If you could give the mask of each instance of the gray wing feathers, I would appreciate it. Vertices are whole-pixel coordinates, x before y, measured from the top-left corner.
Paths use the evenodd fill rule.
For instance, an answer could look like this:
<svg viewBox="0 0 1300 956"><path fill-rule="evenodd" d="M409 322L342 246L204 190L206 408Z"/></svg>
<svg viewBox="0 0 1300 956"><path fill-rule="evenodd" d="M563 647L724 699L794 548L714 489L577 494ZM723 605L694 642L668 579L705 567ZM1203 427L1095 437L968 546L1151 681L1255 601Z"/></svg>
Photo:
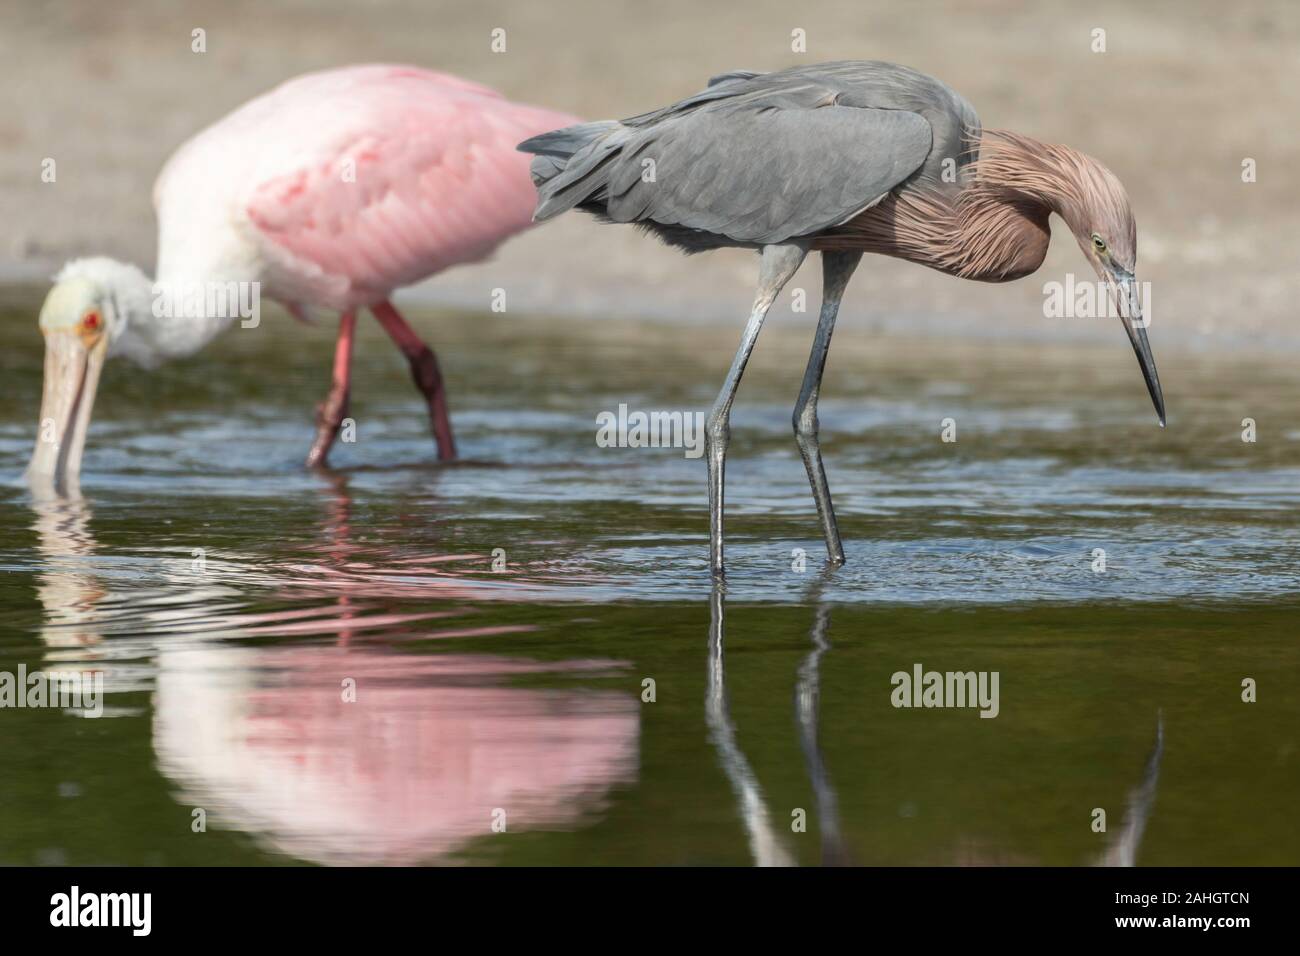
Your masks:
<svg viewBox="0 0 1300 956"><path fill-rule="evenodd" d="M534 186L539 187L563 171L565 164L564 158L542 154L536 154L530 163L530 175Z"/></svg>
<svg viewBox="0 0 1300 956"><path fill-rule="evenodd" d="M604 199L602 167L616 157L631 135L631 131L615 123L617 128L601 136L579 150L566 160L554 161L548 156L537 156L530 168L535 181L540 174L543 182L539 186L539 203L534 213L534 220L539 222L549 219L582 203ZM559 168L555 171L548 171L550 163ZM538 165L540 160L547 160L547 164Z"/></svg>
<svg viewBox="0 0 1300 956"><path fill-rule="evenodd" d="M932 143L930 125L920 116L911 112L831 106L813 110L738 110L693 112L636 132L604 170L603 201L610 219L621 222L646 220L716 233L736 241L765 244L809 234L838 224L874 202L913 173L924 161Z"/></svg>
<svg viewBox="0 0 1300 956"><path fill-rule="evenodd" d="M586 145L605 134L621 127L619 121L597 121L563 128L540 134L522 142L516 148L523 152L567 158Z"/></svg>
<svg viewBox="0 0 1300 956"><path fill-rule="evenodd" d="M720 74L710 78L706 87L713 87L722 84L735 81L747 81L763 74L755 71L738 70Z"/></svg>
<svg viewBox="0 0 1300 956"><path fill-rule="evenodd" d="M712 233L740 243L762 244L809 234L842 223L911 177L934 189L959 188L956 181L943 177L943 163L955 160L959 180L974 157L967 147L979 137L979 116L961 96L940 81L904 67L875 61L842 61L766 73L735 71L713 77L707 89L676 103L614 123L589 124L530 140L520 148L539 154L531 166L540 197L535 219L546 219L577 205L618 222L644 221Z"/></svg>

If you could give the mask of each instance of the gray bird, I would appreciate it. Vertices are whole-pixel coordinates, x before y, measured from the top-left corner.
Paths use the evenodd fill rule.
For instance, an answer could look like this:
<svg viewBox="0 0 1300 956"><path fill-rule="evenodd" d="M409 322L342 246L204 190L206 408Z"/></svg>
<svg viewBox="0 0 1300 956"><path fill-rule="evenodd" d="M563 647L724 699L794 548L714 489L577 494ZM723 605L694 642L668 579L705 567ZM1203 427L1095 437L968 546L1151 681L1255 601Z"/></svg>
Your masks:
<svg viewBox="0 0 1300 956"><path fill-rule="evenodd" d="M542 222L576 206L606 221L636 224L689 253L725 247L755 248L761 254L758 291L742 340L707 422L711 570L723 575L724 469L734 395L768 309L811 250L822 253L824 294L817 330L793 417L795 436L808 474L832 565L845 561L818 443L817 400L835 319L848 281L865 252L897 257L965 278L1000 283L1029 275L1041 265L1047 250L1052 212L1063 219L1101 280L1107 283L1135 352L1162 427L1165 421L1164 402L1137 295L1135 225L1126 193L1117 178L1096 160L1064 146L1046 144L1009 131L984 130L971 104L947 85L915 70L885 62L844 61L764 73L738 71L714 77L704 91L660 110L618 121L593 122L542 134L519 145L534 156L530 169L540 198L533 218Z"/></svg>

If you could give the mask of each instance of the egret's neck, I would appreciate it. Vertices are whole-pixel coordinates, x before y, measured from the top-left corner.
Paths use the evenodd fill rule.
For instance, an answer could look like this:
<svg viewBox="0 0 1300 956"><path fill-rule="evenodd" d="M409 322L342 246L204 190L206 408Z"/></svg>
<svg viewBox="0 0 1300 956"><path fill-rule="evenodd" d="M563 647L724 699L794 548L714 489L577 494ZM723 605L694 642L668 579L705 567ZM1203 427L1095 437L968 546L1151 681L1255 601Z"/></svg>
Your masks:
<svg viewBox="0 0 1300 956"><path fill-rule="evenodd" d="M853 248L901 258L966 279L996 282L1014 280L1034 272L1044 262L1050 238L1049 218L1052 212L1062 212L1054 198L1060 195L1054 167L1040 159L1034 140L986 130L977 157L960 190L923 180L892 195L819 240L819 248Z"/></svg>
<svg viewBox="0 0 1300 956"><path fill-rule="evenodd" d="M966 279L995 282L1011 281L1034 272L1044 260L1050 238L1049 208L1028 198L972 183L957 194L922 188L894 195L817 240L815 249L855 249L900 258Z"/></svg>

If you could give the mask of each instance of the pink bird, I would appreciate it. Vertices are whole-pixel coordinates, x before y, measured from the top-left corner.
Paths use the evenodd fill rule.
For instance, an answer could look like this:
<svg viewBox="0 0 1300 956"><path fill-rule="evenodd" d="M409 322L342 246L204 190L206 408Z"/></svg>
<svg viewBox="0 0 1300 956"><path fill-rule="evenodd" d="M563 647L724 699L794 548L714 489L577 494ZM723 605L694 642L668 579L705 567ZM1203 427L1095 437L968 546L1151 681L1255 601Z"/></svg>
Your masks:
<svg viewBox="0 0 1300 956"><path fill-rule="evenodd" d="M527 156L516 151L518 141L577 121L568 115L510 102L486 87L448 75L406 66L366 65L305 74L249 102L179 147L158 176L153 197L159 224L157 276L153 281L135 266L100 257L73 260L60 271L40 313L47 348L40 428L28 479L61 490L76 483L102 364L106 357L122 355L146 366L195 352L237 320L247 328L260 321L259 295L280 302L301 319L311 307L340 313L331 389L317 411L317 433L306 463L322 466L348 412L351 358L357 311L368 308L408 360L415 383L427 401L440 460L456 457L438 359L390 302L393 291L460 263L483 260L506 238L530 225L535 196Z"/></svg>

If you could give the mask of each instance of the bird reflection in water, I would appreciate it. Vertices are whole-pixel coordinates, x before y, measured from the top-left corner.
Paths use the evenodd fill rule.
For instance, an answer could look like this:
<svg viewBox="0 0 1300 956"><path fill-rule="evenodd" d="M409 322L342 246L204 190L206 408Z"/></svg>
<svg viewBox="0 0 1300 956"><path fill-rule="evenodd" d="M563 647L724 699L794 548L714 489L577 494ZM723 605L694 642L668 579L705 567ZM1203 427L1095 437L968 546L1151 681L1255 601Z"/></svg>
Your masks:
<svg viewBox="0 0 1300 956"><path fill-rule="evenodd" d="M790 866L796 861L784 846L774 827L762 790L752 768L737 742L735 725L731 718L725 675L725 595L722 583L714 581L710 598L710 622L705 709L705 717L710 739L718 752L720 762L740 805L740 814L747 833L752 855L758 866Z"/></svg>
<svg viewBox="0 0 1300 956"><path fill-rule="evenodd" d="M350 647L236 648L194 647L160 656L153 737L160 770L181 787L180 802L204 808L224 825L253 833L284 855L323 863L397 864L446 861L503 822L507 832L580 827L605 808L609 789L636 781L640 707L634 696L612 691L531 689L508 685L518 675L607 671L609 663L585 659L551 666L496 655L402 655L354 643ZM355 687L355 701L350 703L345 685Z"/></svg>
<svg viewBox="0 0 1300 956"><path fill-rule="evenodd" d="M1150 752L1146 760L1141 780L1129 793L1126 803L1126 809L1120 828L1111 839L1105 852L1101 854L1095 863L1099 866L1131 867L1136 865L1138 851L1155 801L1160 768L1164 747L1164 735L1163 714L1158 712L1155 738Z"/></svg>
<svg viewBox="0 0 1300 956"><path fill-rule="evenodd" d="M109 594L88 562L94 555L94 541L89 525L90 511L82 498L49 496L33 501L35 517L32 528L37 537L44 568L36 574L38 600L45 612L44 638L49 647L81 647L98 639L96 625L102 612L101 603Z"/></svg>
<svg viewBox="0 0 1300 956"><path fill-rule="evenodd" d="M841 833L838 796L831 780L820 745L819 730L821 659L832 647L827 636L830 620L830 605L820 600L820 578L816 593L815 618L810 635L813 646L799 667L795 693L795 707L801 747L814 794L821 845L821 859L824 866L845 865L848 861L848 854Z"/></svg>
<svg viewBox="0 0 1300 956"><path fill-rule="evenodd" d="M747 758L738 746L735 723L731 720L725 669L725 584L715 581L710 594L710 621L705 715L710 737L737 800L754 862L761 866L794 866L797 860L783 842L778 828L774 826L761 786ZM794 704L796 725L813 794L820 837L820 856L823 866L848 865L852 860L842 830L838 796L824 757L819 736L821 661L831 648L828 634L832 607L821 598L825 579L817 578L807 594L813 608L814 620L809 634L812 646L797 668ZM1135 866L1143 837L1154 804L1164 745L1163 715L1158 713L1155 740L1145 764L1140 782L1129 792L1122 824L1093 863L1099 866ZM957 863L988 865L1006 862L968 845L958 852Z"/></svg>
<svg viewBox="0 0 1300 956"><path fill-rule="evenodd" d="M204 808L209 826L247 831L275 853L324 864L406 864L457 861L490 847L495 833L584 827L606 807L611 789L634 784L638 770L640 703L633 693L583 687L538 687L538 680L590 680L622 673L622 662L589 658L544 663L507 655L410 653L393 647L393 640L501 633L525 628L432 628L430 618L465 614L467 609L407 616L371 607L384 593L388 569L371 565L353 576L356 548L349 538L347 481L330 477L323 565L294 572L294 581L311 580L314 595L332 595L331 604L279 613L247 611L237 587L197 586L182 573L163 572L169 607L114 597L110 565L97 561L90 509L80 498L37 500L34 526L46 564L37 588L45 613L46 662L104 672L106 694L152 689L152 735L158 767L177 787L181 804ZM424 597L469 602L476 597L472 581L450 586L441 578L427 586ZM298 642L258 645L229 639L296 634ZM405 595L419 587L404 570L396 589ZM177 630L176 606L197 629ZM301 639L328 634L329 644Z"/></svg>
<svg viewBox="0 0 1300 956"><path fill-rule="evenodd" d="M760 785L748 761L738 745L726 690L725 657L725 584L716 580L711 587L706 704L706 723L721 764L740 805L740 815L748 835L752 856L758 866L792 866L797 862L775 828ZM821 669L821 658L831 648L826 636L830 618L830 606L821 600L821 578L810 593L816 616L810 634L813 647L798 667L794 704L796 723L814 796L824 865L841 865L849 859L840 832L838 798L827 769L818 734Z"/></svg>

